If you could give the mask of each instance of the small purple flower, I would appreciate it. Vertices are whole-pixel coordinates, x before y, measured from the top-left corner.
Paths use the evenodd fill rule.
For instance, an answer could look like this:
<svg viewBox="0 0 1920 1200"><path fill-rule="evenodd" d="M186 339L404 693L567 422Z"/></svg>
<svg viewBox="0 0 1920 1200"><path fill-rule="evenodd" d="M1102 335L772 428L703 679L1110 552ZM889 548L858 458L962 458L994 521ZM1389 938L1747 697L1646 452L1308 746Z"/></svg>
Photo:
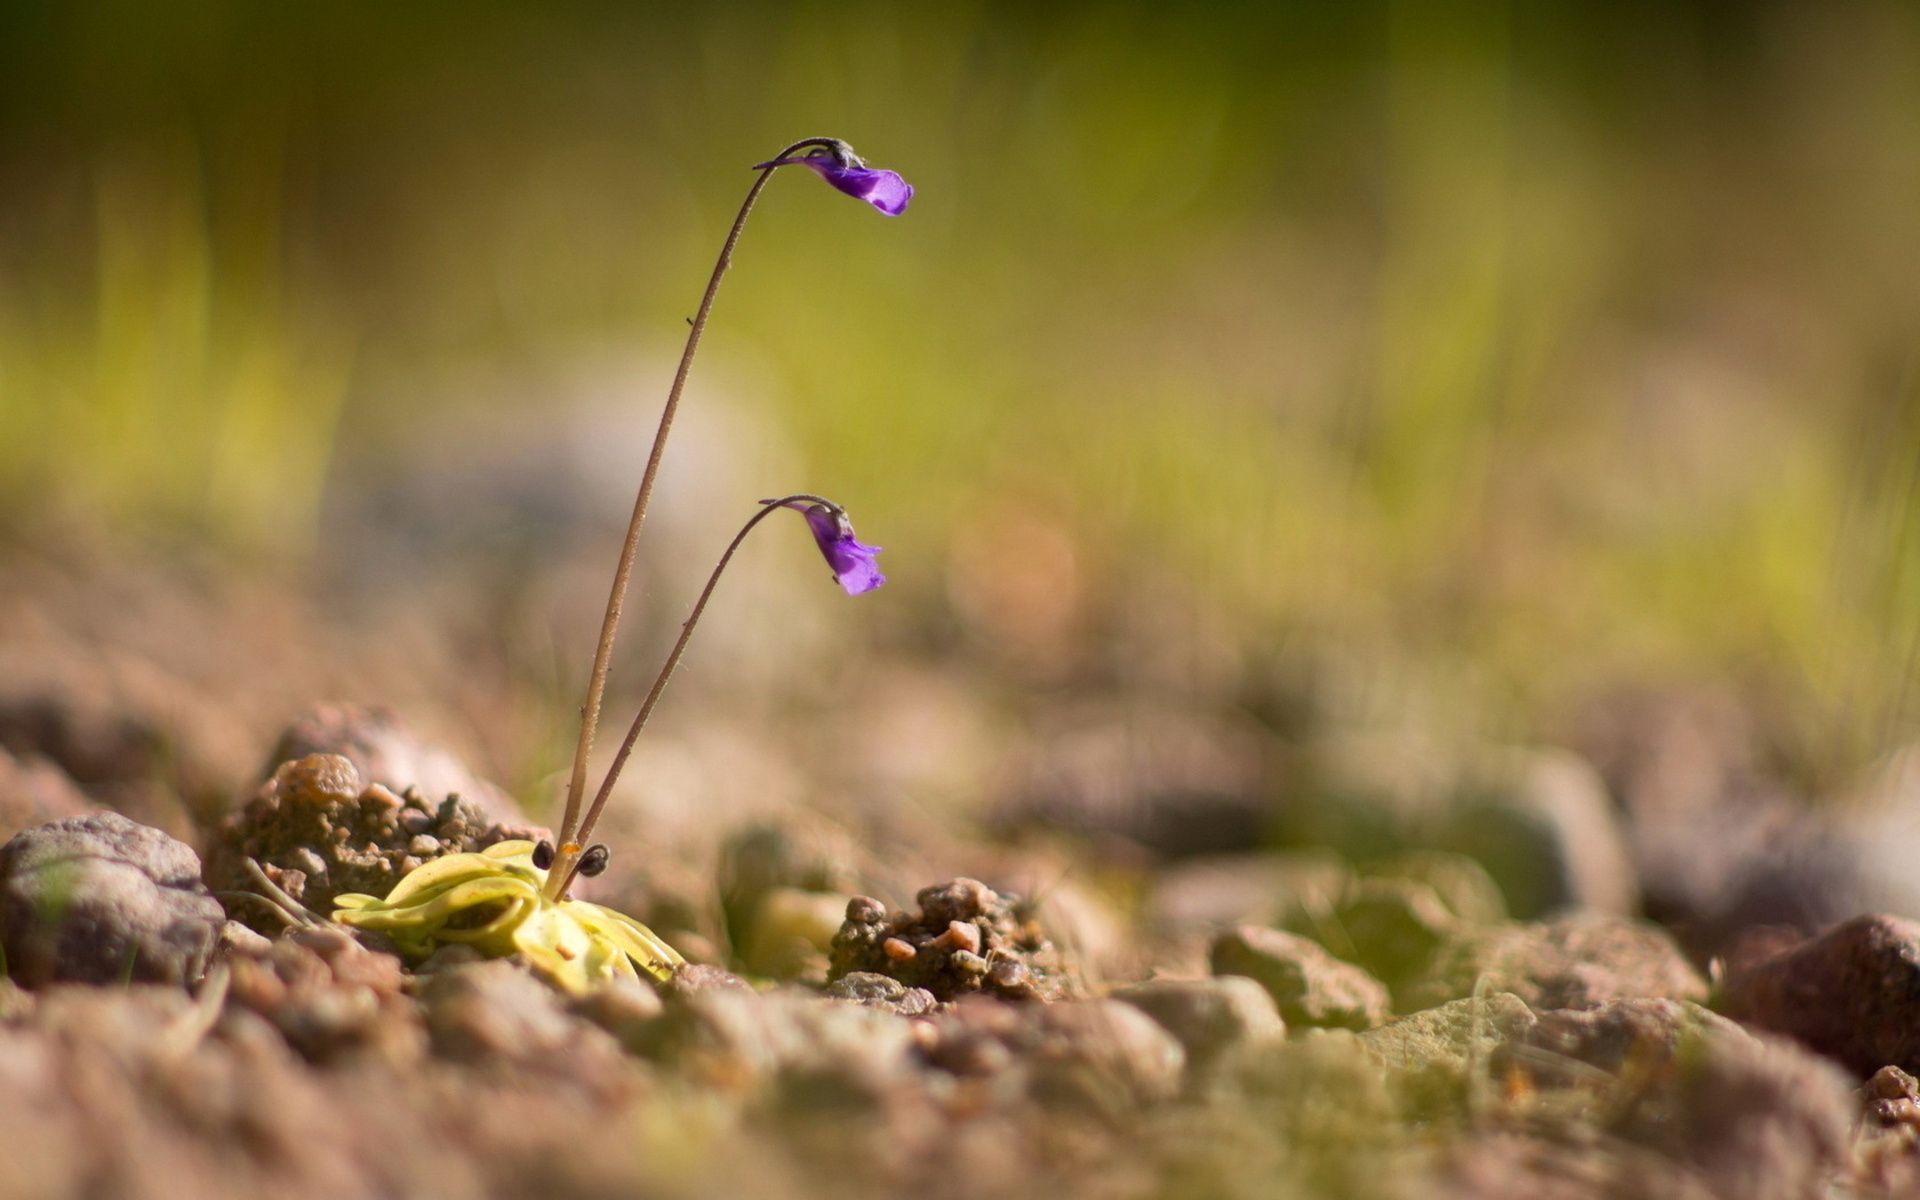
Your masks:
<svg viewBox="0 0 1920 1200"><path fill-rule="evenodd" d="M756 165L755 170L787 165L803 165L813 170L837 190L871 204L884 215L897 216L904 212L915 190L895 171L869 168L847 143L836 139L830 143L811 146L804 155L778 159Z"/></svg>
<svg viewBox="0 0 1920 1200"><path fill-rule="evenodd" d="M844 510L829 503L802 504L798 501L789 501L786 506L803 513L819 548L840 585L851 596L875 590L887 580L878 570L875 559L881 548L860 543Z"/></svg>

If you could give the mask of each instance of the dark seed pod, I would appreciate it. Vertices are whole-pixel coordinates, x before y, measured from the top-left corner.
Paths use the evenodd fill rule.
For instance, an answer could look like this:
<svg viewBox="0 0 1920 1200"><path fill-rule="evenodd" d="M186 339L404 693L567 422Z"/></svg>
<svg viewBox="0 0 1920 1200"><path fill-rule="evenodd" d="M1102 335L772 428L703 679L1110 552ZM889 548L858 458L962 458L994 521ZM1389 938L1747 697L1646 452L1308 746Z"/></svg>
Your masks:
<svg viewBox="0 0 1920 1200"><path fill-rule="evenodd" d="M610 850L605 844L595 843L587 848L581 858L578 870L580 874L589 877L597 876L605 871L610 862Z"/></svg>
<svg viewBox="0 0 1920 1200"><path fill-rule="evenodd" d="M540 840L532 852L531 858L533 865L537 868L543 870L549 869L554 862L555 854L553 845L545 840Z"/></svg>

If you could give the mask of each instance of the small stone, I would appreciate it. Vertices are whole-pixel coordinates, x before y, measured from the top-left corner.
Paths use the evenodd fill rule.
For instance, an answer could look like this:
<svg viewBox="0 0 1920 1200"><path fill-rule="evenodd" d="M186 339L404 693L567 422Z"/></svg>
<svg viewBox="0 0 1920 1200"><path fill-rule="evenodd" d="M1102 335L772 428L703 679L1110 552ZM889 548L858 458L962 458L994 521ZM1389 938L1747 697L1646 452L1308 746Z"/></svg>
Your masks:
<svg viewBox="0 0 1920 1200"><path fill-rule="evenodd" d="M292 869L299 870L309 880L323 875L326 870L326 863L313 849L304 847L296 847L287 854L286 859L288 866Z"/></svg>
<svg viewBox="0 0 1920 1200"><path fill-rule="evenodd" d="M982 976L988 974L989 966L988 961L977 954L962 950L951 953L950 961L954 968L967 975Z"/></svg>
<svg viewBox="0 0 1920 1200"><path fill-rule="evenodd" d="M1031 996L1034 989L1034 980L1031 972L1019 960L1008 958L992 960L988 973L989 979L999 991L1010 998L1023 999Z"/></svg>
<svg viewBox="0 0 1920 1200"><path fill-rule="evenodd" d="M407 847L409 854L424 860L437 856L441 852L442 846L438 838L425 834L420 834L411 838Z"/></svg>
<svg viewBox="0 0 1920 1200"><path fill-rule="evenodd" d="M856 924L876 924L884 922L887 916L886 906L878 900L867 896L854 896L847 902L845 919Z"/></svg>
<svg viewBox="0 0 1920 1200"><path fill-rule="evenodd" d="M63 981L94 983L130 981L181 984L197 980L209 962L226 914L200 881L200 864L191 848L161 832L109 811L58 821L18 833L0 849L0 947L4 947L8 975L32 988Z"/></svg>
<svg viewBox="0 0 1920 1200"><path fill-rule="evenodd" d="M1199 1068L1235 1049L1276 1044L1285 1040L1286 1027L1270 994L1257 981L1237 974L1198 980L1152 980L1119 990L1112 997L1137 1008L1155 1020L1183 1045L1190 1063Z"/></svg>
<svg viewBox="0 0 1920 1200"><path fill-rule="evenodd" d="M888 976L869 972L852 972L835 981L825 989L825 994L831 997L862 1003L891 1004L904 997L908 990L906 985Z"/></svg>
<svg viewBox="0 0 1920 1200"><path fill-rule="evenodd" d="M361 775L353 762L337 754L318 753L283 762L274 773L275 782L283 792L310 797L316 802L352 800L360 794L362 787Z"/></svg>
<svg viewBox="0 0 1920 1200"><path fill-rule="evenodd" d="M918 952L913 945L900 938L894 937L885 940L882 944L882 948L887 957L896 962L903 962L910 961L916 957Z"/></svg>
<svg viewBox="0 0 1920 1200"><path fill-rule="evenodd" d="M1286 1026L1323 1026L1364 1030L1384 1023L1391 1015L1386 987L1361 968L1333 957L1316 942L1290 933L1253 926L1240 926L1217 937L1209 956L1215 975L1245 976L1254 980L1271 995Z"/></svg>
<svg viewBox="0 0 1920 1200"><path fill-rule="evenodd" d="M916 1016L932 1012L938 1005L936 998L924 988L911 988L888 976L866 972L855 972L844 976L827 987L824 994L830 997L892 1012L904 1016Z"/></svg>
<svg viewBox="0 0 1920 1200"><path fill-rule="evenodd" d="M222 923L218 937L218 951L223 955L241 955L255 957L263 956L270 951L273 943L267 938L241 923L229 920Z"/></svg>
<svg viewBox="0 0 1920 1200"><path fill-rule="evenodd" d="M435 826L435 817L431 814L418 808L407 808L399 815L398 824L403 831L411 835L428 834Z"/></svg>
<svg viewBox="0 0 1920 1200"><path fill-rule="evenodd" d="M1884 915L1863 915L1843 923L1821 936L1730 975L1723 984L1722 1009L1730 1017L1756 1027L1787 1035L1864 1077L1889 1064L1910 1073L1920 1073L1920 923Z"/></svg>
<svg viewBox="0 0 1920 1200"><path fill-rule="evenodd" d="M948 930L937 942L949 949L975 954L979 952L982 942L978 927L970 922L956 921L950 921Z"/></svg>
<svg viewBox="0 0 1920 1200"><path fill-rule="evenodd" d="M947 883L923 889L915 896L925 921L945 925L958 921L970 921L988 914L1001 899L981 881L965 878L957 878Z"/></svg>

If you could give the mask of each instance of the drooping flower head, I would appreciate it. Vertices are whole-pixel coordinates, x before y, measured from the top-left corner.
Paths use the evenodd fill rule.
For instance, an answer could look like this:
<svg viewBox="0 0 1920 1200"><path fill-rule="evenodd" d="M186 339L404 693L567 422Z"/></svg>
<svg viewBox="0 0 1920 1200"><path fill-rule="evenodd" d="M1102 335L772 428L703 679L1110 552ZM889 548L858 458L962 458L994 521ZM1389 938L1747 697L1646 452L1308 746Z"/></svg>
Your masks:
<svg viewBox="0 0 1920 1200"><path fill-rule="evenodd" d="M803 513L819 548L840 586L851 596L875 590L887 579L878 569L875 560L881 548L860 543L844 510L828 501L818 500L811 502L792 500L783 505Z"/></svg>
<svg viewBox="0 0 1920 1200"><path fill-rule="evenodd" d="M895 171L869 168L847 142L837 139L823 139L820 143L809 147L803 155L778 159L756 165L755 170L785 165L803 165L813 170L832 186L846 194L868 202L884 215L897 216L904 212L915 190Z"/></svg>

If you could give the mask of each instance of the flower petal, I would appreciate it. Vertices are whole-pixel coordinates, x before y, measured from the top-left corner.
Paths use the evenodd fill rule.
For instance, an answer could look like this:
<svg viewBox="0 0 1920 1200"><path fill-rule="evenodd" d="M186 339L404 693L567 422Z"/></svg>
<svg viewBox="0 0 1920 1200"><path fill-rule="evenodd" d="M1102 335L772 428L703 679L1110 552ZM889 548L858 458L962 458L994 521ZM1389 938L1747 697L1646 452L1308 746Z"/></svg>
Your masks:
<svg viewBox="0 0 1920 1200"><path fill-rule="evenodd" d="M813 170L832 186L846 194L869 203L885 216L898 216L906 210L915 189L894 171L841 163L828 153L778 159L756 165L755 170L786 165L803 165Z"/></svg>
<svg viewBox="0 0 1920 1200"><path fill-rule="evenodd" d="M861 594L875 589L886 581L874 561L881 548L860 543L855 537L851 525L843 514L818 503L802 510L819 548L839 583L849 595Z"/></svg>

